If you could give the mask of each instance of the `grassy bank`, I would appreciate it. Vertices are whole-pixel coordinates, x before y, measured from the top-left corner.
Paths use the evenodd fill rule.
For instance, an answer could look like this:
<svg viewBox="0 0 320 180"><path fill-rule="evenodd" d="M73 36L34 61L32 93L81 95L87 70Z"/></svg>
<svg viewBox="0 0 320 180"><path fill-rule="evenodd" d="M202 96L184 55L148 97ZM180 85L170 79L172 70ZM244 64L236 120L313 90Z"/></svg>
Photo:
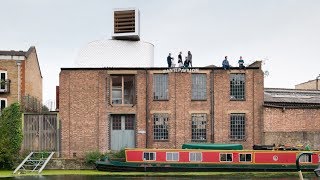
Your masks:
<svg viewBox="0 0 320 180"><path fill-rule="evenodd" d="M298 177L298 173L296 172L166 172L111 172L105 172L94 170L45 170L40 174L43 175L94 175L117 176L200 176L221 177L226 176L230 177L235 176L238 178L245 177L267 178L286 177ZM33 175L37 175L37 173L20 174L14 175L11 173L14 171L0 171L0 177L26 176ZM307 172L303 173L304 177L315 177L314 173L310 172Z"/></svg>

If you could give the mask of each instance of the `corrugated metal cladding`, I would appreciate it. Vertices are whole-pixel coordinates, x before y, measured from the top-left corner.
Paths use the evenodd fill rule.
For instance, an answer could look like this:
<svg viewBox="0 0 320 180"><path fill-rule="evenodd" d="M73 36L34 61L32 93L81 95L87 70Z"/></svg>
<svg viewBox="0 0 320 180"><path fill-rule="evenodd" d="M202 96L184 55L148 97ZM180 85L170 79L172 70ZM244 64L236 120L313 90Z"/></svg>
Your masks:
<svg viewBox="0 0 320 180"><path fill-rule="evenodd" d="M153 67L154 63L154 48L153 44L141 41L133 41L111 40L98 40L90 43L86 46L80 50L79 54L75 62L75 67Z"/></svg>
<svg viewBox="0 0 320 180"><path fill-rule="evenodd" d="M127 10L125 11L115 11L114 14L114 33L128 33L135 32L135 10Z"/></svg>

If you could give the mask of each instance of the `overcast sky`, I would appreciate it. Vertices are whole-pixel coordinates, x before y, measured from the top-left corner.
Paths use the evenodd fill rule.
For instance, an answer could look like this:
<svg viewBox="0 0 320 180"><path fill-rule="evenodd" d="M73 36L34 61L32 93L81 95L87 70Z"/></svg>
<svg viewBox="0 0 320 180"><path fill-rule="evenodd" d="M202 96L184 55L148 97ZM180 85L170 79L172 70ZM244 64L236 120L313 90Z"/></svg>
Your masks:
<svg viewBox="0 0 320 180"><path fill-rule="evenodd" d="M3 0L0 4L0 50L27 50L31 45L36 47L43 77L43 96L44 102L55 99L55 86L59 84L59 73L61 67L73 67L80 49L86 46L91 41L111 38L112 28L112 9L117 8L123 8L134 7L140 9L141 31L141 40L154 44L155 50L155 66L166 66L166 57L171 51L175 58L180 50L185 54L189 50L193 53L193 66L204 66L212 64L220 66L224 56L228 55L231 65L236 66L239 56L243 56L246 64L258 60L264 60L263 69L269 71L269 75L265 79L265 87L292 88L296 84L313 79L320 73L320 0L314 0L166 0L86 0Z"/></svg>

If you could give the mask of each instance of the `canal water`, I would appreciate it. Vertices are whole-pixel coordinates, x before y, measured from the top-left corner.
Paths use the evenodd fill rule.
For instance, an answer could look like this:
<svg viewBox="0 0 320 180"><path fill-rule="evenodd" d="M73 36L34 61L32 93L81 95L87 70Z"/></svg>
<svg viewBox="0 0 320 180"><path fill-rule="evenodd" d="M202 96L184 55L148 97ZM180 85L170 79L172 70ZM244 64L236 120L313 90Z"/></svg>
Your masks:
<svg viewBox="0 0 320 180"><path fill-rule="evenodd" d="M69 175L65 176L61 175L56 175L58 176L33 176L17 177L3 178L0 180L120 180L124 179L137 180L232 180L236 179L249 180L299 180L298 176L296 177L292 177L270 178L255 178L247 177L249 178L229 177L221 177L199 176L177 177L167 177L169 176L163 177L135 177L129 176L131 177L125 176L95 176L89 175L91 176L81 175ZM304 178L304 180L319 180L318 178L314 177L312 178Z"/></svg>

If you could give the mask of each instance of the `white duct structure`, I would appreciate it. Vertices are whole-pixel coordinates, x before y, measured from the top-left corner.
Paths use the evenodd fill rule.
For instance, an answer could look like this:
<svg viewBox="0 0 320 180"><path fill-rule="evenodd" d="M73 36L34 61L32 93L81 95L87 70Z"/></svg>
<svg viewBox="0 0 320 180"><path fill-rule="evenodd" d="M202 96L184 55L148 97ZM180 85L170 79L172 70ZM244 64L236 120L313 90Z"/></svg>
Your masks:
<svg viewBox="0 0 320 180"><path fill-rule="evenodd" d="M75 63L76 67L154 67L154 46L153 44L141 41L135 41L113 40L97 40L99 41L94 41L90 43L85 47L81 49Z"/></svg>

